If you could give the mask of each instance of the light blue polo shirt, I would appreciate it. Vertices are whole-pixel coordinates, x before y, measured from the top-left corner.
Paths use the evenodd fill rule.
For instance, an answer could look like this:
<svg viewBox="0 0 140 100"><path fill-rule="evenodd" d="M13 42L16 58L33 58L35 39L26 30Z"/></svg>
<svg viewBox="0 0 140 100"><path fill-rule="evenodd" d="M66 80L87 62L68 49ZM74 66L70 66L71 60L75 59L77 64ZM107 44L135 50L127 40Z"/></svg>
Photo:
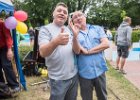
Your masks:
<svg viewBox="0 0 140 100"><path fill-rule="evenodd" d="M95 54L87 55L81 54L77 56L77 61L79 73L81 77L89 79L92 79L97 77L104 73L104 72L108 70L106 62L104 55L104 52L103 51ZM87 28L88 30L86 32L80 31L78 35L78 39L81 45L82 46L87 49L89 50L90 49L94 47L95 47L101 43L101 38L107 37L107 36L104 31L100 26L91 25L87 24Z"/></svg>

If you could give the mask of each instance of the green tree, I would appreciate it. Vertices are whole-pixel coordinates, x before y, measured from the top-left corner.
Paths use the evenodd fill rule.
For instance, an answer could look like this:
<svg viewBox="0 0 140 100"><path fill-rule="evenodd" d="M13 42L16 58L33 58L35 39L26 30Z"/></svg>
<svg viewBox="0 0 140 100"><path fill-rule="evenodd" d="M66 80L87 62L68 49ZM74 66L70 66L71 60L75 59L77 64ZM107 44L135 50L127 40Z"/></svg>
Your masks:
<svg viewBox="0 0 140 100"><path fill-rule="evenodd" d="M92 0L24 0L24 2L17 3L16 2L14 3L18 6L17 9L24 9L24 11L28 12L29 18L28 17L28 22L31 22L32 26L40 26L45 24L46 20L48 20L48 22L51 22L53 17L52 18L52 13L55 6L58 2L63 2L67 4L69 9L69 13L74 12L76 10L81 10L85 12L90 5L92 5ZM19 0L15 0L17 1L19 2Z"/></svg>
<svg viewBox="0 0 140 100"><path fill-rule="evenodd" d="M45 22L51 22L53 18L52 15L53 10L55 6L58 2L63 2L67 4L69 9L69 13L73 12L76 10L81 10L86 13L87 13L87 18L89 23L92 23L110 27L118 27L122 20L122 16L130 16L132 19L132 25L136 25L140 23L140 12L139 14L140 8L140 1L138 0L14 0L14 4L15 4L17 10L22 9L27 12L29 17L27 22L32 24L32 26L37 27L35 26L40 26L45 24ZM124 12L125 10L125 14Z"/></svg>
<svg viewBox="0 0 140 100"><path fill-rule="evenodd" d="M123 20L126 16L126 11L122 10L121 15L120 15Z"/></svg>
<svg viewBox="0 0 140 100"><path fill-rule="evenodd" d="M97 24L108 27L117 27L120 22L120 14L121 10L115 2L108 0L101 0L99 1L97 0L91 8L89 13L88 14L89 18L88 16L88 22L92 23Z"/></svg>
<svg viewBox="0 0 140 100"><path fill-rule="evenodd" d="M133 26L139 24L140 24L140 12L139 14L140 8L140 1L138 0L93 0L93 5L90 9L90 10L88 14L88 22L101 25L111 27L119 27L117 26L121 23L124 16L130 16L132 19L132 24Z"/></svg>

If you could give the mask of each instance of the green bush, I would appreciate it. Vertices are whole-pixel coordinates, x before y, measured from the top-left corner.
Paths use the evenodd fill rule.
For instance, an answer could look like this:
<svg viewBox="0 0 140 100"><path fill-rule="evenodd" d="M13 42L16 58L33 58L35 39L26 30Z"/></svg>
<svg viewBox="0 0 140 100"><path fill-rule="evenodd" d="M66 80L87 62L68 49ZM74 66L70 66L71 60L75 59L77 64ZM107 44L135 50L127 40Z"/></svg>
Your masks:
<svg viewBox="0 0 140 100"><path fill-rule="evenodd" d="M111 31L112 35L113 38L112 38L114 42L114 37L116 33L116 31Z"/></svg>
<svg viewBox="0 0 140 100"><path fill-rule="evenodd" d="M32 47L28 46L20 46L19 49L19 55L21 63L23 62L23 59L28 52L31 51L32 51Z"/></svg>
<svg viewBox="0 0 140 100"><path fill-rule="evenodd" d="M134 30L132 33L132 42L138 42L140 39L140 30L136 30L138 31ZM114 37L116 33L116 31L112 31L113 39L114 41Z"/></svg>
<svg viewBox="0 0 140 100"><path fill-rule="evenodd" d="M138 31L133 31L132 36L132 42L138 42L140 39L140 30Z"/></svg>

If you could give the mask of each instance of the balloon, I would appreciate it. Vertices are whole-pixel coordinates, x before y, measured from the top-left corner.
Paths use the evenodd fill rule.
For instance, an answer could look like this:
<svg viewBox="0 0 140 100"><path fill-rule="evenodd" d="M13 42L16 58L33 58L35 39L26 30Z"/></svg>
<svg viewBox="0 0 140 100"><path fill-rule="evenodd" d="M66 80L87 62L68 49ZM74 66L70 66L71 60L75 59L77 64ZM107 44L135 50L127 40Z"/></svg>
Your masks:
<svg viewBox="0 0 140 100"><path fill-rule="evenodd" d="M11 16L12 17L8 17L5 21L4 23L5 23L6 28L11 29L15 29L17 25L17 19L16 21L15 17Z"/></svg>
<svg viewBox="0 0 140 100"><path fill-rule="evenodd" d="M18 21L18 23L16 29L19 33L23 34L27 33L27 27L25 23Z"/></svg>
<svg viewBox="0 0 140 100"><path fill-rule="evenodd" d="M27 20L28 15L27 14L25 11L19 10L21 11L17 11L14 13L14 17L18 20L21 21L23 21Z"/></svg>

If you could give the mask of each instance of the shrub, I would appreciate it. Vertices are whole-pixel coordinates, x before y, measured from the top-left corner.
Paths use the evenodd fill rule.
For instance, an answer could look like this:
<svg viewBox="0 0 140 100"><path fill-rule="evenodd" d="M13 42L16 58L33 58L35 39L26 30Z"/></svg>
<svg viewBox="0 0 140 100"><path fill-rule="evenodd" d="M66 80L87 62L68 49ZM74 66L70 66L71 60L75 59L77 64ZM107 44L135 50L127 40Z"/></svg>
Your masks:
<svg viewBox="0 0 140 100"><path fill-rule="evenodd" d="M20 46L19 49L19 55L21 63L23 62L23 59L28 52L32 50L32 47L28 46Z"/></svg>
<svg viewBox="0 0 140 100"><path fill-rule="evenodd" d="M132 42L138 42L140 39L140 31L133 31L132 36Z"/></svg>
<svg viewBox="0 0 140 100"><path fill-rule="evenodd" d="M138 42L140 39L140 30L136 30L138 31L134 30L132 33L132 42ZM114 37L116 33L116 31L112 31L113 40L114 42Z"/></svg>

